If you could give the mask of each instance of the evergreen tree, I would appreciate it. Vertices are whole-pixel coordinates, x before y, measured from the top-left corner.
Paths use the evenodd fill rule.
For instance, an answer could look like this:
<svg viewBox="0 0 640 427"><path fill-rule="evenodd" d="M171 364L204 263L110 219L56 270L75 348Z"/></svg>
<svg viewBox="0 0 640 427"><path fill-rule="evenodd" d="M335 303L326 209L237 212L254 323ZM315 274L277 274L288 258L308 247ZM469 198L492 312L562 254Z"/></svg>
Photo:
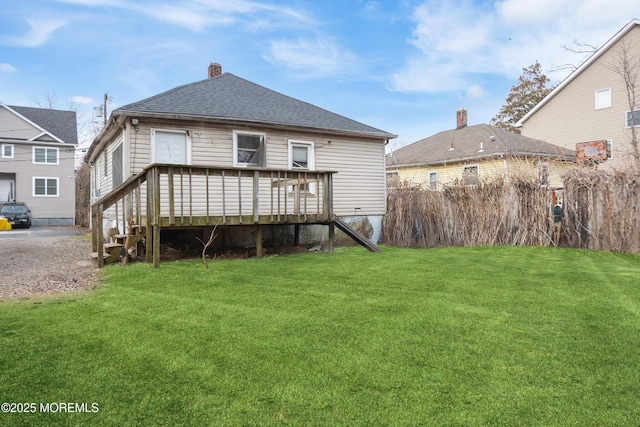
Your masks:
<svg viewBox="0 0 640 427"><path fill-rule="evenodd" d="M537 61L529 67L523 69L523 73L518 79L518 84L512 87L506 99L506 103L502 107L496 116L491 119L491 124L493 125L515 133L520 133L520 129L515 127L515 124L548 94L553 90L553 86L548 86L550 82L546 75L542 73L541 66Z"/></svg>

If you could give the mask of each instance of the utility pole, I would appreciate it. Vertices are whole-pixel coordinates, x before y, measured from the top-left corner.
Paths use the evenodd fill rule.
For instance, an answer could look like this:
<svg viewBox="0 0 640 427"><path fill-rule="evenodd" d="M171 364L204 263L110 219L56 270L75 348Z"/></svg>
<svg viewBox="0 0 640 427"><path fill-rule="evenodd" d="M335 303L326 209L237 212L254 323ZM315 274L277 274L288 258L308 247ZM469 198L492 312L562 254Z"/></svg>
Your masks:
<svg viewBox="0 0 640 427"><path fill-rule="evenodd" d="M107 118L107 102L109 97L108 96L108 92L105 92L104 95L104 100L103 109L104 107L103 113L104 121L104 125L106 128Z"/></svg>

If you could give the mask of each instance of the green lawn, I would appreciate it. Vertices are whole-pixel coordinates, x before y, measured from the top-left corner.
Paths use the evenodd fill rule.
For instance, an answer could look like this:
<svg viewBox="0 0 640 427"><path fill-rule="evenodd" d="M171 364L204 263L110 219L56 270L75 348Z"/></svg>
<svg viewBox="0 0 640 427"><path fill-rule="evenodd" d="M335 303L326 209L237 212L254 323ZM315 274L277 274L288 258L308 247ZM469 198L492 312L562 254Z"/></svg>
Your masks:
<svg viewBox="0 0 640 427"><path fill-rule="evenodd" d="M0 425L171 425L365 425L522 425L631 426L640 423L640 256L624 254L527 247L490 247L417 250L384 247L384 254L372 254L357 246L328 254L298 254L260 259L211 261L207 270L199 260L162 263L157 270L144 263L104 268L102 288L82 296L0 303L0 402L36 403L37 414L0 413ZM41 413L39 403L62 403L97 404L98 412Z"/></svg>

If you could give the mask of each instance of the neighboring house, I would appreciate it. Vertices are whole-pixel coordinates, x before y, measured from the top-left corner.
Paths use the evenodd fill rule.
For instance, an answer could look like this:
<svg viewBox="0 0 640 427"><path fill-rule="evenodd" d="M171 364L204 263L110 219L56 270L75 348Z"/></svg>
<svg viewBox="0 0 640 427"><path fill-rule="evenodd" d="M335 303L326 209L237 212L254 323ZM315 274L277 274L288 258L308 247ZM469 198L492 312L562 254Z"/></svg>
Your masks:
<svg viewBox="0 0 640 427"><path fill-rule="evenodd" d="M94 230L116 227L121 231L131 215L136 224L146 225L146 233L186 226L239 225L332 224L333 216L364 216L378 230L386 210L385 145L394 135L273 91L229 73L222 74L220 64L210 64L208 79L184 85L114 110L106 126L90 147L86 157L92 166L91 182L94 206ZM134 189L142 188L137 197ZM95 210L104 209L102 215Z"/></svg>
<svg viewBox="0 0 640 427"><path fill-rule="evenodd" d="M640 20L636 19L628 24L573 72L516 124L521 127L523 135L572 149L576 149L588 158L600 158L599 166L609 169L629 167L637 168L640 163L638 157L634 152L632 141L632 126L640 139ZM629 77L635 81L629 93L621 72L626 68L629 73ZM630 94L635 101L630 105Z"/></svg>
<svg viewBox="0 0 640 427"><path fill-rule="evenodd" d="M32 225L75 225L75 168L74 161L77 138L76 113L71 111L14 106L0 104L0 203L8 201L26 202L32 212Z"/></svg>
<svg viewBox="0 0 640 427"><path fill-rule="evenodd" d="M387 175L390 182L394 177L397 184L422 185L434 190L441 190L444 185L458 183L466 185L474 185L487 178L513 176L524 173L536 176L541 186L556 188L562 185L561 177L568 166L575 161L575 152L544 142L525 137L502 129L485 124L467 126L467 111L462 109L457 112L456 129L441 132L396 150L387 157Z"/></svg>

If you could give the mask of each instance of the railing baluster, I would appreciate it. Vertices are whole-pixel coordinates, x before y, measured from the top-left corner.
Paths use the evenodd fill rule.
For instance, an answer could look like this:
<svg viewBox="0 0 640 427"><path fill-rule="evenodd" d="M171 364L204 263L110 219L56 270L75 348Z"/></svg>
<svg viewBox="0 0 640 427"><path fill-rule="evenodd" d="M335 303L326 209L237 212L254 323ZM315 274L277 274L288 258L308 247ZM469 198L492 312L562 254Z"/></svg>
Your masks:
<svg viewBox="0 0 640 427"><path fill-rule="evenodd" d="M192 177L193 171L191 167L189 169L189 225L193 225L193 189L192 182L193 184Z"/></svg>
<svg viewBox="0 0 640 427"><path fill-rule="evenodd" d="M253 211L254 223L259 223L259 171L255 169L253 179Z"/></svg>
<svg viewBox="0 0 640 427"><path fill-rule="evenodd" d="M205 183L206 190L205 188L206 194L206 222L207 226L210 222L210 218L209 220L210 214L210 209L209 205L210 201L209 190L209 169L208 167L205 171Z"/></svg>
<svg viewBox="0 0 640 427"><path fill-rule="evenodd" d="M167 173L168 184L169 208L169 225L175 225L175 204L174 181L174 168L169 166Z"/></svg>
<svg viewBox="0 0 640 427"><path fill-rule="evenodd" d="M225 172L224 168L221 172L222 188L222 200L223 214L222 216L223 220L223 224L226 224L226 201L225 180Z"/></svg>
<svg viewBox="0 0 640 427"><path fill-rule="evenodd" d="M183 169L184 168L180 167L180 209L181 225L184 225L184 194L183 175Z"/></svg>
<svg viewBox="0 0 640 427"><path fill-rule="evenodd" d="M238 170L238 192L239 212L239 223L242 224L242 199L241 178L241 172L242 171Z"/></svg>

